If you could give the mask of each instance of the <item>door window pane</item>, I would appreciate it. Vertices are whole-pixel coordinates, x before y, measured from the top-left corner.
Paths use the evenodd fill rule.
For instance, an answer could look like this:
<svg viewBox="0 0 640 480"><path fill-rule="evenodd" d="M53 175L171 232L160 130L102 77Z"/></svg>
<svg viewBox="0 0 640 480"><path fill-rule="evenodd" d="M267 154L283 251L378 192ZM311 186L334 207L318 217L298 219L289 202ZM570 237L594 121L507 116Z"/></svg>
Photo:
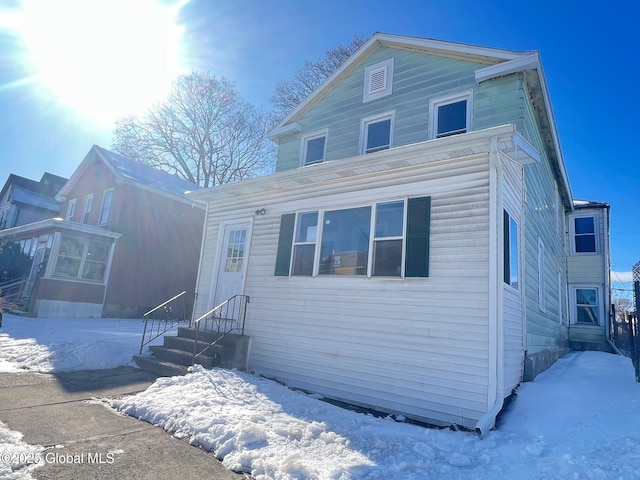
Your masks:
<svg viewBox="0 0 640 480"><path fill-rule="evenodd" d="M225 266L225 272L242 272L245 245L246 233L245 228L240 230L232 230L229 232Z"/></svg>

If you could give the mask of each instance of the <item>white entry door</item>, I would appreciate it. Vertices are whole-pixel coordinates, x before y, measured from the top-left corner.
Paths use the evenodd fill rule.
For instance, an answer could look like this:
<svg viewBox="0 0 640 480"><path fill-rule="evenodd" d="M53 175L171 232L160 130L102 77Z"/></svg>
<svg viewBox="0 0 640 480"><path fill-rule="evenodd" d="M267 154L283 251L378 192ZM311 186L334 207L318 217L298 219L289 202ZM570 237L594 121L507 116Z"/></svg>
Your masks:
<svg viewBox="0 0 640 480"><path fill-rule="evenodd" d="M247 267L249 239L250 235L250 223L243 223L239 224L226 225L224 228L224 237L221 249L215 289L214 302L212 306L216 306L235 295L243 294L245 276Z"/></svg>

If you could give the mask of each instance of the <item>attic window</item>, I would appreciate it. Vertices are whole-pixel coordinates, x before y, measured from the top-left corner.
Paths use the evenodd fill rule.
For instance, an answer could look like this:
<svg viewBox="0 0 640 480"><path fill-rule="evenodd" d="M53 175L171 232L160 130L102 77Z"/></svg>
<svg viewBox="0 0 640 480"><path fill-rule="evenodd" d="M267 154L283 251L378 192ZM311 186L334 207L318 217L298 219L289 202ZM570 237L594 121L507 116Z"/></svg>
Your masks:
<svg viewBox="0 0 640 480"><path fill-rule="evenodd" d="M363 102L371 101L388 95L392 93L394 59L391 58L383 62L365 68L365 76L363 98Z"/></svg>

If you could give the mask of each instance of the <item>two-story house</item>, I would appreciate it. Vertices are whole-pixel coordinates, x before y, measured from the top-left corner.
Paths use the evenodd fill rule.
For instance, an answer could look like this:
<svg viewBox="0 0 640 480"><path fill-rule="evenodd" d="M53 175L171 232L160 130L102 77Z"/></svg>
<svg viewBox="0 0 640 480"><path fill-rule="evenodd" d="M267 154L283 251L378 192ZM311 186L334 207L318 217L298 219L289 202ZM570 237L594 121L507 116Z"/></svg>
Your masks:
<svg viewBox="0 0 640 480"><path fill-rule="evenodd" d="M185 191L198 190L199 186L100 147L94 145L56 197L61 205L61 218L52 218L0 231L0 240L20 243L22 252L33 260L23 294L28 300L27 311L40 317L141 317L145 312L186 289L192 302L204 219L204 209L185 196Z"/></svg>
<svg viewBox="0 0 640 480"><path fill-rule="evenodd" d="M589 261L581 250L590 240L580 237L576 252L567 248L566 218L576 221L571 236L576 240L586 226L579 219L592 213L574 206L542 67L537 52L518 52L425 39L376 33L314 92L275 127L270 136L279 145L276 174L194 192L189 196L208 205L197 287L196 317L238 292L251 296L244 332L252 337L249 367L295 386L343 401L438 424L456 424L484 430L492 427L503 403L523 378L532 378L570 349L569 325L576 334L589 317L593 290L599 291L599 313L604 317L606 281L606 263L582 286L567 270ZM568 297L574 295L576 308L568 312ZM605 319L598 319L604 340Z"/></svg>
<svg viewBox="0 0 640 480"><path fill-rule="evenodd" d="M14 227L57 216L60 211L60 203L54 198L66 182L66 178L45 172L39 182L13 174L10 174L0 193L0 230Z"/></svg>

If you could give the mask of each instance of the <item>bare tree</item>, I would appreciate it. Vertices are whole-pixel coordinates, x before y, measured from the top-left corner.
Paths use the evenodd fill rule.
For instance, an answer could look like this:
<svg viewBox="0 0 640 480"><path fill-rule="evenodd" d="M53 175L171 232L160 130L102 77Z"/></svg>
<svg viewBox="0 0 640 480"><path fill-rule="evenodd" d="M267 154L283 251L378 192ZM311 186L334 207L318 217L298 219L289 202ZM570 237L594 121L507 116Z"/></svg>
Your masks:
<svg viewBox="0 0 640 480"><path fill-rule="evenodd" d="M327 51L321 59L315 62L306 61L302 68L296 73L293 80L279 82L276 86L271 98L278 119L282 119L316 89L348 59L366 40L356 34L350 44L340 45Z"/></svg>
<svg viewBox="0 0 640 480"><path fill-rule="evenodd" d="M204 72L194 72L176 79L166 100L152 106L145 115L122 118L115 123L113 147L117 152L205 187L209 187L269 172L273 168L274 156L274 146L266 137L267 130L274 124L270 115L253 107L240 97L233 83L223 78L219 79Z"/></svg>

